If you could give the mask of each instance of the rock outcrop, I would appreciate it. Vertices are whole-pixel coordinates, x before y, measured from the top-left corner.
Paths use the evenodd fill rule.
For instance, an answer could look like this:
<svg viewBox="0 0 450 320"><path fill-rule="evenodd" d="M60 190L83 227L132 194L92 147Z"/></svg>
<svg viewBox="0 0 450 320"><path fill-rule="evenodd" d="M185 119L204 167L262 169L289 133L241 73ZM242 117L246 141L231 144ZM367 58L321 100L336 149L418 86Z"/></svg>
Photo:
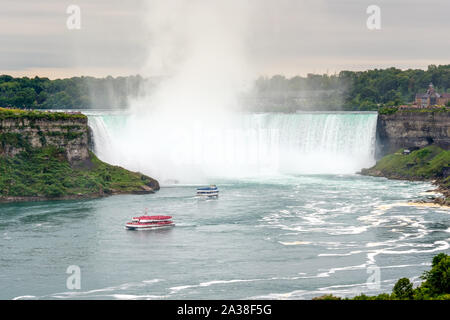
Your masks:
<svg viewBox="0 0 450 320"><path fill-rule="evenodd" d="M421 148L433 144L445 149L450 149L450 111L426 111L422 112L418 111L400 110L392 114L379 114L377 122L377 159L385 155L396 151L401 148L407 148L414 149Z"/></svg>
<svg viewBox="0 0 450 320"><path fill-rule="evenodd" d="M67 160L72 164L89 159L89 140L88 121L87 117L67 117L67 119L51 120L43 118L37 119L22 117L24 118L12 118L0 119L0 155L12 157L29 147L34 148L40 148L46 146L54 146L64 149Z"/></svg>
<svg viewBox="0 0 450 320"><path fill-rule="evenodd" d="M88 149L92 144L87 116L78 113L48 112L0 108L0 202L82 199L100 197L117 194L146 194L153 193L160 189L158 181L138 172L132 172L118 166L110 165L100 160Z"/></svg>

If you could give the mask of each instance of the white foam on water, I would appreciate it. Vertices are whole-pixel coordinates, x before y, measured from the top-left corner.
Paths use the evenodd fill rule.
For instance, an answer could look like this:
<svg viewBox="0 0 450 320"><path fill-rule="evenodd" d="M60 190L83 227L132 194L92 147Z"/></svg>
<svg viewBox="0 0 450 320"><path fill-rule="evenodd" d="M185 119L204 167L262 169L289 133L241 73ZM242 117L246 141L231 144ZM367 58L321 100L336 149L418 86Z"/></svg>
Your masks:
<svg viewBox="0 0 450 320"><path fill-rule="evenodd" d="M379 290L375 290L367 288L367 283L346 284L323 287L318 288L314 290L295 290L290 292L280 293L272 293L250 297L244 298L251 300L285 300L290 299L294 300L303 299L310 299L312 298L330 294L340 297L346 297L355 296L364 293L370 295L379 294L377 293L389 291L393 283L397 281L394 279L388 279L386 280L380 281L381 286Z"/></svg>
<svg viewBox="0 0 450 320"><path fill-rule="evenodd" d="M346 253L321 253L317 255L320 256L350 256L355 254L359 254L365 251L357 250L357 251L353 251Z"/></svg>
<svg viewBox="0 0 450 320"><path fill-rule="evenodd" d="M331 268L326 271L322 272L317 274L317 277L331 277L329 276L339 271L357 270L364 269L367 267L367 264L360 264L362 265L347 266L343 267Z"/></svg>
<svg viewBox="0 0 450 320"><path fill-rule="evenodd" d="M177 286L169 288L170 292L170 296L178 293L181 291L193 288L207 287L217 285L226 285L236 283L259 282L266 281L289 280L310 279L322 277L321 275L314 275L308 276L304 273L300 272L298 276L282 277L261 278L255 279L243 279L221 280L212 280L207 282L203 282L198 284L190 285Z"/></svg>
<svg viewBox="0 0 450 320"><path fill-rule="evenodd" d="M307 241L299 241L285 242L279 241L279 243L284 245L286 246L303 245L311 244L311 242Z"/></svg>
<svg viewBox="0 0 450 320"><path fill-rule="evenodd" d="M12 299L13 300L24 300L35 299L38 297L31 295L26 295L22 296L19 296Z"/></svg>
<svg viewBox="0 0 450 320"><path fill-rule="evenodd" d="M355 283L326 286L311 290L295 290L290 292L280 293L272 293L244 298L249 300L268 299L272 300L285 299L308 299L326 294L331 294L335 296L344 297L356 296L362 293L370 295L375 295L384 292L388 292L391 290L392 286L398 279L386 279L380 281L381 288L375 290L368 287L367 282L361 283ZM284 278L292 280L319 277L328 277L333 274L340 271L344 271L365 269L368 265L364 264L363 265L351 266L330 269L324 273L320 273L316 276L310 277L300 277ZM399 268L408 268L416 266L429 266L429 263L422 263L420 264L392 265L379 267L380 269ZM418 276L409 279L416 285L420 283L420 277Z"/></svg>
<svg viewBox="0 0 450 320"><path fill-rule="evenodd" d="M231 280L214 280L206 282L203 282L199 284L194 285L190 285L178 286L169 288L171 294L174 294L187 289L201 287L208 287L213 285L224 284L238 283L245 282L266 281L269 279L233 279Z"/></svg>
<svg viewBox="0 0 450 320"><path fill-rule="evenodd" d="M142 288L156 283L164 280L159 279L152 279L150 280L144 280L140 282L125 283L117 286L113 286L104 288L96 289L85 291L70 291L41 296L35 298L40 299L50 298L53 299L64 299L81 298L104 297L112 297L114 296L106 293L112 292L130 290L128 289Z"/></svg>
<svg viewBox="0 0 450 320"><path fill-rule="evenodd" d="M264 295L249 297L245 298L245 300L282 300L293 299L293 297L300 297L304 295L305 294L310 293L310 291L302 290L295 290L295 291L284 293L271 293Z"/></svg>
<svg viewBox="0 0 450 320"><path fill-rule="evenodd" d="M297 225L275 224L271 224L267 227L275 228L279 228L283 230L302 232L311 232L326 233L330 235L352 235L359 234L363 233L367 231L369 227L367 226L358 226L336 227L323 227L319 228L313 227L308 227L308 225ZM332 223L326 223L329 224L334 224Z"/></svg>
<svg viewBox="0 0 450 320"><path fill-rule="evenodd" d="M115 294L110 296L112 297L119 300L151 300L162 299L167 298L167 296L151 295L140 295L122 294Z"/></svg>

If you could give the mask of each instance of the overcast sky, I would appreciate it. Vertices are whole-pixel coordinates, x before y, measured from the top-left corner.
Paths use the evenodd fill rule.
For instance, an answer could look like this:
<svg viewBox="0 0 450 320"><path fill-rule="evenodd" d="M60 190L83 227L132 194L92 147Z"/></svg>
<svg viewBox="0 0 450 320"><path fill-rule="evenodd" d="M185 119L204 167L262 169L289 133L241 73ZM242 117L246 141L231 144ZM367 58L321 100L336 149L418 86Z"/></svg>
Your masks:
<svg viewBox="0 0 450 320"><path fill-rule="evenodd" d="M178 50L182 56L185 47L177 47L179 43L194 41L203 43L202 49L208 51L208 41L212 41L215 48L220 43L236 45L242 57L257 75L283 74L287 76L311 73L334 73L343 70L361 70L394 66L400 68L425 68L430 64L450 64L450 0L385 0L381 1L349 0L208 0L208 9L201 13L205 0L163 1L153 0L39 0L2 0L0 8L0 73L18 76L46 76L52 78L86 75L97 76L163 73L171 71L147 67L155 53L169 55ZM68 30L66 23L68 16L65 9L73 3L81 8L81 30ZM369 5L378 5L381 9L381 30L369 30L366 25L367 16L366 10ZM167 39L181 41L168 43Z"/></svg>

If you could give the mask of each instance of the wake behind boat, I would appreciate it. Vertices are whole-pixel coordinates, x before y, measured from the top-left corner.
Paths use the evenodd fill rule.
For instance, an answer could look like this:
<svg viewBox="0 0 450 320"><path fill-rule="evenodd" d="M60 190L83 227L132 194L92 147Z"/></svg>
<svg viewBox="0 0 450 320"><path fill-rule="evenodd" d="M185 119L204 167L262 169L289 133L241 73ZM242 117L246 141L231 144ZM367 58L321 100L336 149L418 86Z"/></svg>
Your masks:
<svg viewBox="0 0 450 320"><path fill-rule="evenodd" d="M218 197L219 193L219 191L216 185L210 185L209 187L205 187L197 188L197 196L216 197Z"/></svg>

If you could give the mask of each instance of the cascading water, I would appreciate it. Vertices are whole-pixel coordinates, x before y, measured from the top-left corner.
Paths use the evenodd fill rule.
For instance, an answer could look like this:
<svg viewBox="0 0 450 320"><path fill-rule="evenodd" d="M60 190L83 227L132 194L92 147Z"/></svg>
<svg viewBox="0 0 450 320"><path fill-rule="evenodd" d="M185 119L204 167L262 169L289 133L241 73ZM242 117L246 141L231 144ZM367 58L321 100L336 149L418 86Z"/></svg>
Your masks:
<svg viewBox="0 0 450 320"><path fill-rule="evenodd" d="M284 174L351 174L374 163L376 121L377 117L376 113L309 113L287 114L236 114L225 120L219 119L174 119L174 123L168 123L157 118L153 121L130 115L104 114L89 115L89 121L94 133L95 151L102 160L150 175L160 180L163 184L175 181L182 183L205 183L214 178L238 178Z"/></svg>

